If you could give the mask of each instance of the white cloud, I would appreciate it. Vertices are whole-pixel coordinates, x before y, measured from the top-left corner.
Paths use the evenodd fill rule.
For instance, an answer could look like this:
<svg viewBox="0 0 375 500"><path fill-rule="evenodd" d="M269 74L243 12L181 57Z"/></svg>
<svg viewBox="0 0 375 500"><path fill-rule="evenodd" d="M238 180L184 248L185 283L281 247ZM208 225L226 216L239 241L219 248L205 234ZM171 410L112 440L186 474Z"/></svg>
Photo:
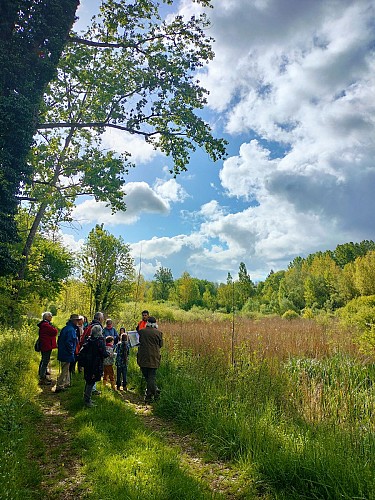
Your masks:
<svg viewBox="0 0 375 500"><path fill-rule="evenodd" d="M115 129L107 129L102 136L103 147L117 152L120 154L126 152L131 153L131 161L138 163L147 163L153 160L156 156L162 154L157 150L155 150L151 144L146 142L143 138L126 132Z"/></svg>
<svg viewBox="0 0 375 500"><path fill-rule="evenodd" d="M84 243L84 239L79 239L77 242L74 238L74 236L61 232L60 233L62 241L64 247L71 251L75 253L80 251L81 250Z"/></svg>
<svg viewBox="0 0 375 500"><path fill-rule="evenodd" d="M110 226L122 224L128 225L133 224L139 219L142 213L157 213L161 215L168 215L170 208L169 203L159 195L145 182L131 182L126 184L124 189L126 193L125 200L127 207L126 211L120 211L112 214L110 208L103 202L97 202L93 199L87 200L77 206L73 212L73 218L82 224L96 223L103 223Z"/></svg>
<svg viewBox="0 0 375 500"><path fill-rule="evenodd" d="M173 178L166 181L159 179L156 180L154 187L155 192L164 200L167 202L183 202L188 196L186 190Z"/></svg>

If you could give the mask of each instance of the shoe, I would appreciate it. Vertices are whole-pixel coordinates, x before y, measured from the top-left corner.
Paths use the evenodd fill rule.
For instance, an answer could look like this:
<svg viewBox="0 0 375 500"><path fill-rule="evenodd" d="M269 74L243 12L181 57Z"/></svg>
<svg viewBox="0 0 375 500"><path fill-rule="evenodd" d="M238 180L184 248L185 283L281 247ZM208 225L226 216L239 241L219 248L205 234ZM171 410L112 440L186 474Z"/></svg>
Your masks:
<svg viewBox="0 0 375 500"><path fill-rule="evenodd" d="M57 393L64 392L66 389L62 387L61 388L57 388L57 386L54 392Z"/></svg>
<svg viewBox="0 0 375 500"><path fill-rule="evenodd" d="M96 407L97 405L91 401L89 402L85 402L85 407L92 408L92 407Z"/></svg>
<svg viewBox="0 0 375 500"><path fill-rule="evenodd" d="M101 393L101 391L95 389L95 390L92 391L92 395L100 395Z"/></svg>
<svg viewBox="0 0 375 500"><path fill-rule="evenodd" d="M40 379L39 382L40 385L52 385L52 384L51 380L49 380L45 378L46 379Z"/></svg>
<svg viewBox="0 0 375 500"><path fill-rule="evenodd" d="M116 388L118 391L122 390L120 386L117 386Z"/></svg>

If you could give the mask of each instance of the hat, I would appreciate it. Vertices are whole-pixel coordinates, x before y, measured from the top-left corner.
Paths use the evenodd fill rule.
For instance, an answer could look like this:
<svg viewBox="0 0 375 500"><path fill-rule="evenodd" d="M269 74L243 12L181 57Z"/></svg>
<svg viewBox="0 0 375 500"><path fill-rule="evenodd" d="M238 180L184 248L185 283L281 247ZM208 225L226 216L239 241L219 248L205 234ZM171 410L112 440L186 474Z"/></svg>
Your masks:
<svg viewBox="0 0 375 500"><path fill-rule="evenodd" d="M156 323L156 318L151 316L150 316L147 321L149 323Z"/></svg>
<svg viewBox="0 0 375 500"><path fill-rule="evenodd" d="M71 315L69 319L70 320L77 320L81 319L81 316L77 314L71 314Z"/></svg>

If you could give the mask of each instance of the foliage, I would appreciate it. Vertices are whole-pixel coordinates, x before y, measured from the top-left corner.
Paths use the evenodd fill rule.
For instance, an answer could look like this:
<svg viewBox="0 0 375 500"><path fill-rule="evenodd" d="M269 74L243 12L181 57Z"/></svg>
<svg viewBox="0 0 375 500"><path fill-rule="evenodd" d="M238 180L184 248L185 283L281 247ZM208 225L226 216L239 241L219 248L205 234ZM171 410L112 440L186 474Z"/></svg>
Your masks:
<svg viewBox="0 0 375 500"><path fill-rule="evenodd" d="M112 235L107 231L103 229L103 225L97 225L90 232L80 255L80 265L83 279L89 288L92 294L91 315L96 311L101 311L108 314L114 310L122 298L129 294L134 277L134 271L133 260L130 255L129 246L124 243L121 237L117 238Z"/></svg>
<svg viewBox="0 0 375 500"><path fill-rule="evenodd" d="M290 320L298 318L299 316L297 312L293 310L286 310L282 316L283 319Z"/></svg>
<svg viewBox="0 0 375 500"><path fill-rule="evenodd" d="M153 299L156 300L164 300L164 301L168 299L170 290L174 285L173 275L172 274L171 269L165 268L162 266L158 268L154 276L153 289Z"/></svg>
<svg viewBox="0 0 375 500"><path fill-rule="evenodd" d="M100 138L106 129L121 130L125 136L136 135L173 159L171 174L186 170L191 152L199 145L214 161L225 156L225 141L213 138L209 125L203 121L197 113L206 103L206 93L194 76L195 71L212 58L211 39L205 34L209 23L205 15L186 20L181 16L162 21L159 11L160 5L157 1L125 2L106 0L101 4L100 13L82 36L72 33L59 64L57 77L48 88L38 126L40 133L30 158L35 174L32 182L25 185L23 197L34 201L33 209L35 218L23 251L26 257L29 253L36 229L41 224L50 227L65 221L71 222L73 208L78 196L89 195L96 200L110 205L113 211L125 210L124 191L125 176L133 164L128 150L119 155L111 151L103 151Z"/></svg>
<svg viewBox="0 0 375 500"><path fill-rule="evenodd" d="M28 0L3 0L1 4L0 63L1 70L0 113L0 248L0 275L13 274L15 262L11 244L18 240L15 219L21 187L31 176L33 167L25 161L36 129L38 111L46 84L53 78L59 58L73 22L79 0L43 0L36 2Z"/></svg>
<svg viewBox="0 0 375 500"><path fill-rule="evenodd" d="M343 325L348 326L354 326L359 333L358 340L364 352L371 355L374 351L375 345L375 295L370 296L360 297L354 299L349 302L342 308L337 311L337 315L340 319Z"/></svg>

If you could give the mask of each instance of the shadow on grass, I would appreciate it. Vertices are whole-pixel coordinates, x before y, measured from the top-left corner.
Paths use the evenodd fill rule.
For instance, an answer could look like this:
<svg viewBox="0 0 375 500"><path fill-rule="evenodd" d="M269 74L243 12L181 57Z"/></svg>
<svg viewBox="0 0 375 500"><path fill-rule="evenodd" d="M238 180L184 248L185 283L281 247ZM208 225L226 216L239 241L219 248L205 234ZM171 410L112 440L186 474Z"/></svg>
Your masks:
<svg viewBox="0 0 375 500"><path fill-rule="evenodd" d="M223 498L221 494L212 493L206 485L191 476L181 464L177 450L171 448L163 442L161 438L152 431L144 426L141 420L124 402L117 394L107 388L95 400L97 406L89 409L83 407L83 400L82 396L84 383L82 375L75 375L73 385L67 392L57 395L69 415L66 423L73 436L73 452L81 454L85 479L81 484L82 493L81 498L100 499L132 499L153 500L216 499Z"/></svg>

